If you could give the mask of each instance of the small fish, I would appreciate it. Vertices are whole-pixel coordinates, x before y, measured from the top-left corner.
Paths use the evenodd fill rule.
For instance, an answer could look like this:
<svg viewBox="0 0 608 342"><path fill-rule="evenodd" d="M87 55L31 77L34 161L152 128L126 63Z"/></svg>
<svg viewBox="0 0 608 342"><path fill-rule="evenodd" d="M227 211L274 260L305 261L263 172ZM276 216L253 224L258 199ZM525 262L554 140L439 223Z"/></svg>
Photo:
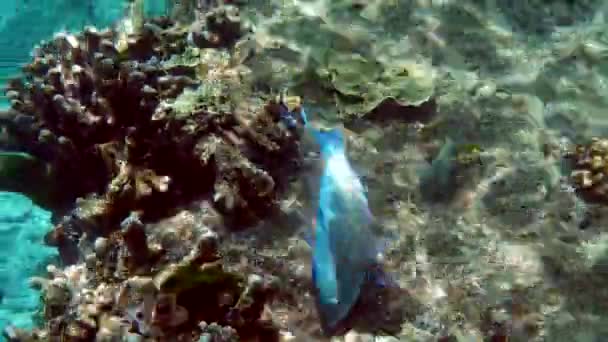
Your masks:
<svg viewBox="0 0 608 342"><path fill-rule="evenodd" d="M346 318L359 297L361 288L364 282L371 280L380 285L386 285L386 280L379 266L379 262L385 243L370 230L374 223L374 218L369 208L364 188L358 176L352 168L345 154L345 144L343 132L339 129L324 131L313 128L309 123L304 109L299 107L300 117L304 124L305 134L310 134L319 146L322 164L320 183L318 188L318 197L316 217L312 219L313 228L305 239L312 246L312 276L317 294L317 306L323 327L326 332L333 330Z"/></svg>

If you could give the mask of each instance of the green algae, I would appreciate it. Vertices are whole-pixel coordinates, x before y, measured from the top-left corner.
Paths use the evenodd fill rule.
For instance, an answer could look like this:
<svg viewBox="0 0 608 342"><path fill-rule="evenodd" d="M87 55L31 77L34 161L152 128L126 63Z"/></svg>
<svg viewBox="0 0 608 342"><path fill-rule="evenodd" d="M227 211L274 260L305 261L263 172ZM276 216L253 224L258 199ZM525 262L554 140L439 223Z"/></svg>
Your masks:
<svg viewBox="0 0 608 342"><path fill-rule="evenodd" d="M186 263L175 266L168 278L163 279L159 287L162 292L181 293L196 288L214 289L217 291L225 291L240 295L243 289L244 279L233 273L225 271L220 263L211 263L201 266L189 263Z"/></svg>

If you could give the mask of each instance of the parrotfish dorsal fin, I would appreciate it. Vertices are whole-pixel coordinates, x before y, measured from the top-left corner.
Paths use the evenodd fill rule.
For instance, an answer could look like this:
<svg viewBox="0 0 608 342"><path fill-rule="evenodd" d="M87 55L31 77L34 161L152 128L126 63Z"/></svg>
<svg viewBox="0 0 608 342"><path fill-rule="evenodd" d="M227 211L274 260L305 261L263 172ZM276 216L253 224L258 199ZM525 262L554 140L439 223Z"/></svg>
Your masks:
<svg viewBox="0 0 608 342"><path fill-rule="evenodd" d="M304 125L311 133L317 142L320 146L324 146L328 139L329 138L333 137L332 141L341 143L337 144L334 143L332 146L339 147L340 149L345 151L348 147L348 141L346 138L349 136L353 136L356 134L354 132L348 129L343 126L339 126L329 130L324 131L317 128L313 127L308 118L308 116L303 106L299 106L296 110L299 114L300 119ZM320 135L317 133L326 133Z"/></svg>
<svg viewBox="0 0 608 342"><path fill-rule="evenodd" d="M343 152L345 147L344 144L344 136L342 130L335 128L327 131L315 130L310 131L319 145L321 150L322 154L333 154L337 152Z"/></svg>

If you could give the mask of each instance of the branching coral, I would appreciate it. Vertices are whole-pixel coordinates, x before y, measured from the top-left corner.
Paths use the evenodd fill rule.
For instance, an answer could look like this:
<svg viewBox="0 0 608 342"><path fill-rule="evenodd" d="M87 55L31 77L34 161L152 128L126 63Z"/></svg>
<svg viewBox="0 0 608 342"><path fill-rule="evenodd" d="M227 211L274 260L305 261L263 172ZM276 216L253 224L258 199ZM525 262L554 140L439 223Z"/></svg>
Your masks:
<svg viewBox="0 0 608 342"><path fill-rule="evenodd" d="M162 254L154 258L155 248L146 246L149 234L134 215L123 223L123 231L114 233L109 239L101 237L95 240L93 253L87 257L85 262L70 266L63 270L53 266L47 267L48 278L40 277L32 278L31 284L42 290L43 305L41 315L47 323L43 328L28 333L14 328L7 330L4 334L18 338L32 339L41 336L53 340L87 340L110 341L125 338L148 338L159 340L191 341L193 335L219 335L233 338L258 334L265 305L278 289L275 280L251 274L249 282L245 282L245 277L226 268L220 252L220 243L218 234L208 231L197 234L197 240L190 253L176 262ZM145 265L154 265L143 275L135 275L139 269L127 268L122 275L111 265L131 260L138 263L144 254L148 256ZM231 328L215 329L219 325L230 325Z"/></svg>
<svg viewBox="0 0 608 342"><path fill-rule="evenodd" d="M59 220L55 230L48 235L47 242L59 248L64 262L73 263L86 257L77 253L77 246L84 241L90 244L100 236L106 237L120 228L120 222L132 212L138 212L143 222L157 218L181 203L210 192L218 208L230 216L233 226L243 226L260 219L272 210L284 179L290 172L284 163L297 158L297 137L281 124L272 103L266 107L264 97L254 95L246 81L247 68L234 63L229 53L187 48L187 31L166 18L143 21L140 29L129 32L88 28L78 35L62 33L35 49L33 61L24 68L25 77L12 80L7 90L13 107L7 116L11 133L34 155L49 162L66 198L82 197L73 212ZM133 238L129 230L125 237Z"/></svg>
<svg viewBox="0 0 608 342"><path fill-rule="evenodd" d="M128 155L121 156L132 161L142 156L138 153L145 153L148 146L143 146L139 136L152 129L149 120L159 100L167 96L175 96L185 87L196 83L186 74L169 74L156 62L183 50L186 34L173 30L171 21L160 19L145 23L142 33L135 33L127 37L125 47L120 50L121 36L119 32L108 30L100 32L90 27L79 35L59 34L51 41L43 44L34 51L34 61L24 68L25 78L11 80L7 91L14 109L12 113L12 122L28 122L12 126L22 143L36 155L52 163L59 179L65 182L64 190L68 197L102 189L107 178L113 176L121 161L106 161L106 169L100 164L105 145L111 143L114 150L122 153L126 148ZM137 151L134 145L135 141L139 142Z"/></svg>
<svg viewBox="0 0 608 342"><path fill-rule="evenodd" d="M297 169L300 155L297 133L281 124L279 106L270 95L257 92L248 79L251 71L225 50L188 48L188 29L164 17L140 22L131 30L97 30L89 27L79 34L60 33L34 50L34 60L24 68L24 76L10 82L7 93L13 107L1 117L13 139L34 156L49 163L68 202L75 204L70 211L57 213L55 228L46 235L46 243L57 248L65 269L50 268L49 279L37 278L32 281L42 292L43 306L39 318L46 324L29 333L15 329L5 332L10 338L64 340L162 339L176 341L208 336L254 336L261 330L268 336L269 324L262 324L264 308L278 288L272 280L260 276L247 283L247 273L241 275L221 257L220 240L214 229L224 225L239 228L255 223L272 213L287 182ZM217 31L228 25L233 32L210 45L223 47L234 43L241 31L241 22L226 7L217 17L207 16L204 30ZM193 203L204 203L196 210L188 210ZM215 329L228 325L232 329Z"/></svg>

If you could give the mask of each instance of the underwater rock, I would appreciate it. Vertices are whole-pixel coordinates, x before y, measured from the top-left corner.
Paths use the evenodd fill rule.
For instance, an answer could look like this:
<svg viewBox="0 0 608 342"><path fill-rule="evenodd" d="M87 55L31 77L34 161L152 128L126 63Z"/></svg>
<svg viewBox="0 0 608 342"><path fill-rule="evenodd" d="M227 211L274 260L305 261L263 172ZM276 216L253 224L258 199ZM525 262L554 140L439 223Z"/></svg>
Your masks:
<svg viewBox="0 0 608 342"><path fill-rule="evenodd" d="M556 190L560 177L560 171L558 166L551 156L546 156L542 151L529 151L514 154L515 158L499 161L503 166L496 170L493 176L484 182L480 194L482 203L489 212L502 221L512 226L521 228L533 223L540 222L547 211L547 204L551 194ZM494 153L494 158L498 157L505 152L497 149ZM494 164L491 169L501 164Z"/></svg>
<svg viewBox="0 0 608 342"><path fill-rule="evenodd" d="M579 1L581 2L559 1L533 0L525 6L513 6L507 1L501 0L496 2L496 6L500 8L501 13L518 29L530 34L546 35L551 32L552 28L556 26L569 26L575 24L580 21L590 20L599 4L598 0Z"/></svg>
<svg viewBox="0 0 608 342"><path fill-rule="evenodd" d="M578 141L589 135L592 125L592 121L577 104L566 102L558 102L556 103L551 103L547 106L547 110L544 116L544 119L548 127L557 131L574 141Z"/></svg>
<svg viewBox="0 0 608 342"><path fill-rule="evenodd" d="M389 64L388 60L369 60L365 62L382 66L375 77L364 70L362 66L336 61L328 66L327 72L334 75L331 83L338 92L336 97L338 104L343 107L348 114L366 114L375 109L387 99L393 99L403 106L417 106L429 100L434 95L434 81L435 75L431 66L421 61L411 60L404 60L398 61L392 60ZM374 85L369 89L361 89L363 84ZM353 77L360 74L359 78Z"/></svg>
<svg viewBox="0 0 608 342"><path fill-rule="evenodd" d="M437 104L434 99L430 99L417 106L399 104L401 103L392 98L388 98L377 105L374 109L363 116L364 119L373 121L382 124L388 125L392 122L417 122L426 123L432 121L437 113Z"/></svg>

